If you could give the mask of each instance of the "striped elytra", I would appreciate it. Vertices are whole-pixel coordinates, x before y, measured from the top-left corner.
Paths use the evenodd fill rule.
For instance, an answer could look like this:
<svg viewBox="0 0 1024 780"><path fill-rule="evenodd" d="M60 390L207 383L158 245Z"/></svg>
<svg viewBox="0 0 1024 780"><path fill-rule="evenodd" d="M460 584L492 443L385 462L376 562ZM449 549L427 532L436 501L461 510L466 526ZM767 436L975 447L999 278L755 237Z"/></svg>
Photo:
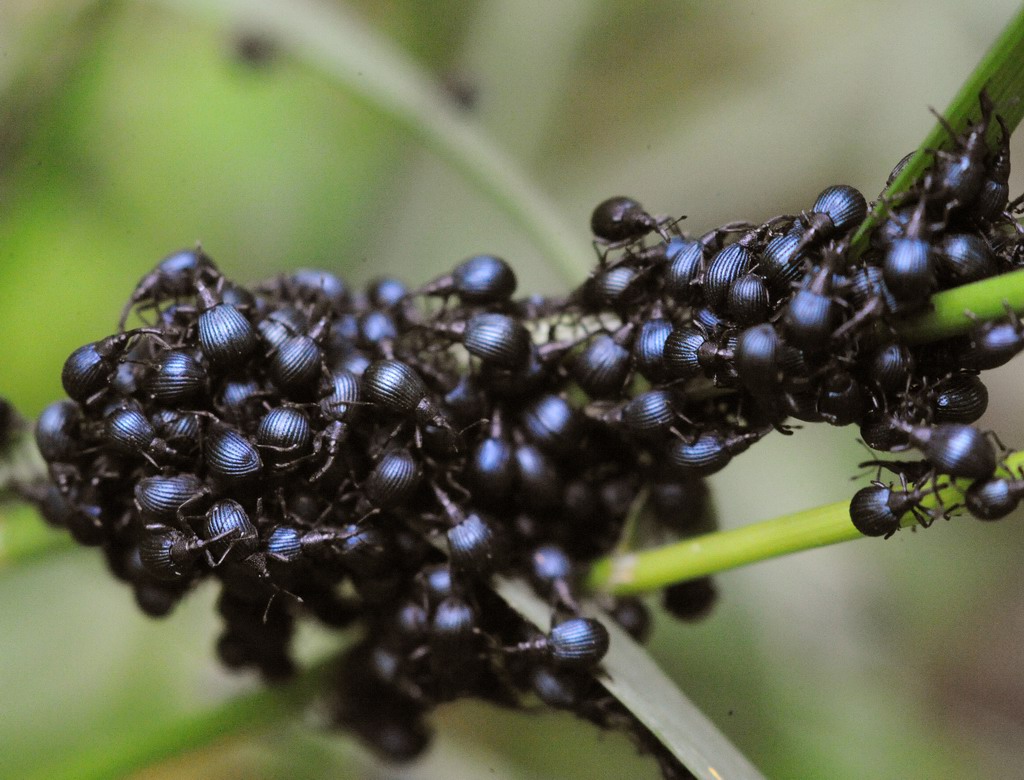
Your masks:
<svg viewBox="0 0 1024 780"><path fill-rule="evenodd" d="M364 494L371 505L382 508L404 503L419 486L422 474L419 462L410 450L402 448L389 450L382 455L367 478L363 486Z"/></svg>
<svg viewBox="0 0 1024 780"><path fill-rule="evenodd" d="M204 440L204 455L209 473L223 488L240 487L260 477L263 469L263 463L257 448L244 436L233 428L221 425L213 425L206 433Z"/></svg>
<svg viewBox="0 0 1024 780"><path fill-rule="evenodd" d="M572 375L587 394L593 398L604 398L617 397L622 390L630 369L630 353L607 334L600 334L592 340L573 362Z"/></svg>
<svg viewBox="0 0 1024 780"><path fill-rule="evenodd" d="M303 395L312 391L321 375L323 356L322 350L313 339L305 335L287 337L269 358L267 368L268 374L275 385L287 392Z"/></svg>
<svg viewBox="0 0 1024 780"><path fill-rule="evenodd" d="M727 311L737 325L743 327L763 322L767 320L769 312L769 296L767 287L764 280L758 275L754 273L747 273L735 280L729 290L727 300Z"/></svg>
<svg viewBox="0 0 1024 780"><path fill-rule="evenodd" d="M199 346L213 368L220 371L241 367L255 351L258 343L256 331L246 317L233 306L229 304L220 303L201 313L198 319L198 332Z"/></svg>
<svg viewBox="0 0 1024 780"><path fill-rule="evenodd" d="M299 558L303 549L301 533L294 526L275 526L267 535L266 542L267 554L271 559L286 562L292 562Z"/></svg>
<svg viewBox="0 0 1024 780"><path fill-rule="evenodd" d="M802 254L796 251L804 231L794 229L772 239L767 243L757 265L758 272L765 278L772 296L777 299L789 295L793 285L805 274L805 264Z"/></svg>
<svg viewBox="0 0 1024 780"><path fill-rule="evenodd" d="M201 429L200 418L198 414L168 409L155 410L150 419L159 437L166 441L177 450L187 452L197 448Z"/></svg>
<svg viewBox="0 0 1024 780"><path fill-rule="evenodd" d="M251 522L245 510L238 502L225 498L214 503L207 512L199 530L199 536L205 541L215 562L224 561L229 555L232 560L241 560L257 551L259 543L259 536L256 528Z"/></svg>
<svg viewBox="0 0 1024 780"><path fill-rule="evenodd" d="M482 313L474 316L467 322L463 340L466 350L473 355L496 366L513 368L523 365L529 356L530 340L529 334L520 322L513 317L496 313Z"/></svg>
<svg viewBox="0 0 1024 780"><path fill-rule="evenodd" d="M879 266L867 265L856 270L850 275L849 288L850 300L856 309L863 309L868 306L878 306L884 311L894 311L899 307L899 302L888 287L884 279L883 271Z"/></svg>
<svg viewBox="0 0 1024 780"><path fill-rule="evenodd" d="M706 343L707 339L704 333L696 328L688 325L681 325L675 327L666 339L663 354L663 363L667 376L674 379L687 379L700 373L701 367L698 357L698 351Z"/></svg>
<svg viewBox="0 0 1024 780"><path fill-rule="evenodd" d="M749 270L753 260L750 250L739 243L734 243L719 251L709 262L703 281L703 291L708 304L717 311L724 309L732 284Z"/></svg>
<svg viewBox="0 0 1024 780"><path fill-rule="evenodd" d="M711 306L705 305L696 307L692 310L691 315L693 324L701 329L708 334L719 334L729 328L729 323L718 313Z"/></svg>
<svg viewBox="0 0 1024 780"><path fill-rule="evenodd" d="M989 397L987 387L977 375L969 373L958 373L941 380L932 389L932 399L931 403L935 422L942 423L958 423L969 424L975 422L982 417L987 409Z"/></svg>
<svg viewBox="0 0 1024 780"><path fill-rule="evenodd" d="M812 207L811 212L826 215L831 221L836 232L844 232L860 224L867 215L867 202L863 195L856 189L847 185L833 185L821 192Z"/></svg>
<svg viewBox="0 0 1024 780"><path fill-rule="evenodd" d="M666 373L663 359L665 344L673 328L672 324L668 319L656 318L644 322L634 340L632 348L632 359L635 368L642 376L652 382L658 382L664 380Z"/></svg>
<svg viewBox="0 0 1024 780"><path fill-rule="evenodd" d="M882 451L898 451L907 449L910 445L908 436L893 421L890 416L882 410L873 410L866 413L860 425L860 438L872 449Z"/></svg>
<svg viewBox="0 0 1024 780"><path fill-rule="evenodd" d="M270 409L257 426L255 438L257 446L264 449L264 458L269 465L278 467L293 463L309 452L313 443L314 433L306 415L297 408L284 406Z"/></svg>
<svg viewBox="0 0 1024 780"><path fill-rule="evenodd" d="M673 395L669 390L657 389L639 394L629 401L623 409L622 420L629 433L641 439L663 436L676 420Z"/></svg>
<svg viewBox="0 0 1024 780"><path fill-rule="evenodd" d="M874 537L883 536L887 538L893 535L900 527L900 520L907 510L899 507L902 511L893 508L893 498L893 491L882 485L871 485L857 490L850 502L849 514L854 525L861 534Z"/></svg>
<svg viewBox="0 0 1024 780"><path fill-rule="evenodd" d="M308 327L308 319L291 306L283 306L272 311L257 323L256 329L268 351L279 348L288 338L298 335Z"/></svg>
<svg viewBox="0 0 1024 780"><path fill-rule="evenodd" d="M63 387L68 396L79 401L83 401L103 389L113 368L106 358L101 355L95 342L77 348L66 360L62 370L61 379Z"/></svg>
<svg viewBox="0 0 1024 780"><path fill-rule="evenodd" d="M177 475L158 475L141 479L134 487L135 503L144 517L149 521L170 522L174 520L178 511L185 502L196 497L202 489L202 482L194 474L179 474Z"/></svg>
<svg viewBox="0 0 1024 780"><path fill-rule="evenodd" d="M721 470L733 459L724 435L717 431L706 431L692 440L676 440L670 446L667 453L668 463L674 468L695 476L708 476Z"/></svg>
<svg viewBox="0 0 1024 780"><path fill-rule="evenodd" d="M934 258L936 276L943 287L951 287L976 281L995 275L999 270L997 261L985 240L978 235L962 233L950 233L942 236L937 245Z"/></svg>
<svg viewBox="0 0 1024 780"><path fill-rule="evenodd" d="M140 562L147 573L159 580L172 581L183 579L193 572L195 565L205 549L206 544L196 537L189 537L172 527L144 534L139 545Z"/></svg>
<svg viewBox="0 0 1024 780"><path fill-rule="evenodd" d="M904 345L894 342L879 349L873 357L869 366L868 376L882 390L888 392L896 392L906 389L908 380L915 369L915 362L912 354L908 348Z"/></svg>
<svg viewBox="0 0 1024 780"><path fill-rule="evenodd" d="M154 400L167 404L179 403L200 395L205 390L207 375L205 369L192 353L182 350L173 350L163 354L150 371L143 384L144 388Z"/></svg>
<svg viewBox="0 0 1024 780"><path fill-rule="evenodd" d="M259 383L251 378L240 377L236 378L226 378L215 396L214 405L218 412L225 421L238 424L254 419L260 400L265 394Z"/></svg>
<svg viewBox="0 0 1024 780"><path fill-rule="evenodd" d="M460 522L448 530L447 535L450 562L455 569L482 575L492 572L499 564L502 551L500 540L496 529L478 514L474 513L468 515Z"/></svg>
<svg viewBox="0 0 1024 780"><path fill-rule="evenodd" d="M588 285L588 298L594 305L618 307L627 305L639 298L642 292L640 283L641 277L636 270L626 265L621 265L598 274L590 279Z"/></svg>
<svg viewBox="0 0 1024 780"><path fill-rule="evenodd" d="M590 667L598 663L607 653L610 642L607 630L599 621L589 618L572 618L553 627L547 637L546 645L552 661L559 666L568 667Z"/></svg>
<svg viewBox="0 0 1024 780"><path fill-rule="evenodd" d="M122 454L131 455L137 454L147 451L156 438L156 432L152 425L142 412L135 408L122 408L114 411L106 417L104 427L105 441L114 449Z"/></svg>
<svg viewBox="0 0 1024 780"><path fill-rule="evenodd" d="M371 363L364 372L362 378L362 388L368 401L391 413L405 415L412 414L427 395L427 388L417 372L406 363L395 360L378 360Z"/></svg>
<svg viewBox="0 0 1024 780"><path fill-rule="evenodd" d="M673 237L666 247L666 256L669 264L664 274L665 292L678 304L691 303L700 293L698 281L704 266L704 246L698 241Z"/></svg>
<svg viewBox="0 0 1024 780"><path fill-rule="evenodd" d="M360 379L350 371L340 369L321 379L319 394L319 407L320 413L325 419L335 421L343 421L352 418L358 409L357 403L361 396Z"/></svg>

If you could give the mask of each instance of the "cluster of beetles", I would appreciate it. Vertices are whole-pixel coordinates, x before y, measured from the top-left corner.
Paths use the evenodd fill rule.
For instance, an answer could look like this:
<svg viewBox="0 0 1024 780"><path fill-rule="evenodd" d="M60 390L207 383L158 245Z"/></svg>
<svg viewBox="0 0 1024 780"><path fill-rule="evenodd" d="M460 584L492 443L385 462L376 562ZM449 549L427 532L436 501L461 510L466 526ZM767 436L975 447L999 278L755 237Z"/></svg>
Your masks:
<svg viewBox="0 0 1024 780"><path fill-rule="evenodd" d="M580 611L580 581L592 560L615 552L624 534L657 543L714 530L704 480L767 435L814 422L857 427L865 444L881 452L917 450L919 459L869 460L879 479L854 494L851 521L865 535L890 536L910 519L925 525L954 509L933 499L952 479L970 479L966 508L982 520L1005 516L1024 498L1024 478L996 477L1003 445L974 424L987 408L987 392L978 371L1004 364L1024 347L1024 326L1013 316L979 325L967 336L922 345L901 341L899 323L928 310L931 294L1024 266L1024 243L1008 195L1008 132L983 98L983 116L933 156L927 171L906 194L880 202L885 214L856 252L851 240L870 213L865 197L851 186L829 186L802 214L727 224L696 237L623 196L601 202L591 215L597 264L584 283L564 297L516 297L517 277L507 262L490 254L472 257L418 288L381 278L358 290L327 270L298 270L248 287L226 278L200 247L171 254L137 284L113 334L73 351L62 370L66 398L47 407L35 423L35 441L48 466L48 480L20 488L47 521L103 552L113 574L131 586L142 611L163 617L201 581L217 582L223 628L216 645L222 663L276 680L293 674L292 639L298 618L357 632L335 675L331 716L387 758L412 759L429 743L428 712L440 703L468 695L515 707L532 698L634 734L642 747L658 747L601 686L601 661L610 643L605 625ZM550 625L533 627L488 587L495 576L524 577L551 607ZM664 589L665 611L688 621L706 615L717 593L704 577ZM649 631L648 609L637 599L601 597L606 615L641 641ZM682 769L660 756L665 774L681 777Z"/></svg>

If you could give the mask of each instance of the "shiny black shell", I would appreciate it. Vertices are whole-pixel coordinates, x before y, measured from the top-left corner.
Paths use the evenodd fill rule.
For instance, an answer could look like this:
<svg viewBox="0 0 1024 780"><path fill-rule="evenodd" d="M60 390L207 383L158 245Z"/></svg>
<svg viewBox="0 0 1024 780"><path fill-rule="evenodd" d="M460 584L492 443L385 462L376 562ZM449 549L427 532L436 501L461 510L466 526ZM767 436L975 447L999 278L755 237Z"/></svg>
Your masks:
<svg viewBox="0 0 1024 780"><path fill-rule="evenodd" d="M198 320L198 336L200 347L213 369L226 370L242 366L254 352L258 344L256 331L245 316L232 305L222 303L216 305L200 314Z"/></svg>
<svg viewBox="0 0 1024 780"><path fill-rule="evenodd" d="M189 352L182 350L174 350L163 354L148 374L144 382L144 388L154 400L167 404L179 403L195 397L203 393L206 387L207 374L201 363Z"/></svg>
<svg viewBox="0 0 1024 780"><path fill-rule="evenodd" d="M608 650L610 641L607 630L599 621L589 618L572 618L553 627L547 637L547 645L551 660L557 665L562 667L585 668L591 667L600 662Z"/></svg>
<svg viewBox="0 0 1024 780"><path fill-rule="evenodd" d="M506 300L512 296L517 286L517 280L514 272L507 262L500 258L489 255L480 255L469 258L458 265L452 272L452 288L462 301L468 303L489 303Z"/></svg>
<svg viewBox="0 0 1024 780"><path fill-rule="evenodd" d="M417 372L407 364L396 360L379 360L371 363L362 375L362 389L368 401L391 413L405 415L412 414L427 395L427 388Z"/></svg>
<svg viewBox="0 0 1024 780"><path fill-rule="evenodd" d="M188 500L196 496L202 488L202 482L193 474L181 474L177 475L161 475L143 478L137 482L134 488L135 501L144 519L151 522L169 522L173 521L179 508Z"/></svg>
<svg viewBox="0 0 1024 780"><path fill-rule="evenodd" d="M410 450L401 448L389 450L383 454L374 467L363 486L365 496L372 505L384 508L400 504L406 501L419 486L422 476L421 466Z"/></svg>
<svg viewBox="0 0 1024 780"><path fill-rule="evenodd" d="M724 311L730 289L734 282L746 273L752 264L753 258L749 249L739 243L734 243L721 250L713 257L709 263L704 277L703 288L704 295L709 305L717 311Z"/></svg>
<svg viewBox="0 0 1024 780"><path fill-rule="evenodd" d="M473 316L467 323L463 341L467 351L480 359L501 367L514 368L524 364L529 356L530 336L522 324L516 319L507 315L492 313L484 313Z"/></svg>
<svg viewBox="0 0 1024 780"><path fill-rule="evenodd" d="M606 398L617 397L621 392L630 369L630 353L610 336L605 334L600 334L594 338L580 354L573 360L572 374L582 389L593 398Z"/></svg>

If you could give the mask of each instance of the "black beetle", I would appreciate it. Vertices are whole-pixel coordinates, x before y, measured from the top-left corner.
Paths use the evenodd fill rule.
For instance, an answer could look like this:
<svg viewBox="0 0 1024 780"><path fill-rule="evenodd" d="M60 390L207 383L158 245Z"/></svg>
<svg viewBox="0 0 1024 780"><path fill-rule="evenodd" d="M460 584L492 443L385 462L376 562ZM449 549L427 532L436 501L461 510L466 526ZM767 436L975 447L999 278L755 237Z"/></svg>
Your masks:
<svg viewBox="0 0 1024 780"><path fill-rule="evenodd" d="M670 239L663 226L664 221L657 219L646 212L638 201L624 196L617 196L605 200L596 206L591 215L591 231L597 240L606 244L626 244L639 239L653 231L657 231L666 242Z"/></svg>
<svg viewBox="0 0 1024 780"><path fill-rule="evenodd" d="M419 294L440 296L457 295L463 303L480 304L495 303L509 299L515 291L517 284L516 276L507 262L500 258L490 255L480 255L469 258L456 266L450 274L439 277L418 290Z"/></svg>

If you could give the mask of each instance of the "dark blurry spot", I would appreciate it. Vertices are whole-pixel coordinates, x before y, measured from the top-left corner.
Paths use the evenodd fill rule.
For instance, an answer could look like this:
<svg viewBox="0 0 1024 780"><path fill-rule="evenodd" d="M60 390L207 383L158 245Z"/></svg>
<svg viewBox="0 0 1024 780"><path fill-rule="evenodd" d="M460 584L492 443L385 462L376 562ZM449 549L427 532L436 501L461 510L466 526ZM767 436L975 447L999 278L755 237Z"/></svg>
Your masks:
<svg viewBox="0 0 1024 780"><path fill-rule="evenodd" d="M233 45L235 57L241 62L255 68L261 68L270 64L277 52L277 47L274 41L265 34L253 31L243 31L236 35Z"/></svg>
<svg viewBox="0 0 1024 780"><path fill-rule="evenodd" d="M466 111L472 111L478 106L479 98L479 86L473 78L465 73L453 72L448 72L441 75L441 87L446 97L457 107Z"/></svg>

